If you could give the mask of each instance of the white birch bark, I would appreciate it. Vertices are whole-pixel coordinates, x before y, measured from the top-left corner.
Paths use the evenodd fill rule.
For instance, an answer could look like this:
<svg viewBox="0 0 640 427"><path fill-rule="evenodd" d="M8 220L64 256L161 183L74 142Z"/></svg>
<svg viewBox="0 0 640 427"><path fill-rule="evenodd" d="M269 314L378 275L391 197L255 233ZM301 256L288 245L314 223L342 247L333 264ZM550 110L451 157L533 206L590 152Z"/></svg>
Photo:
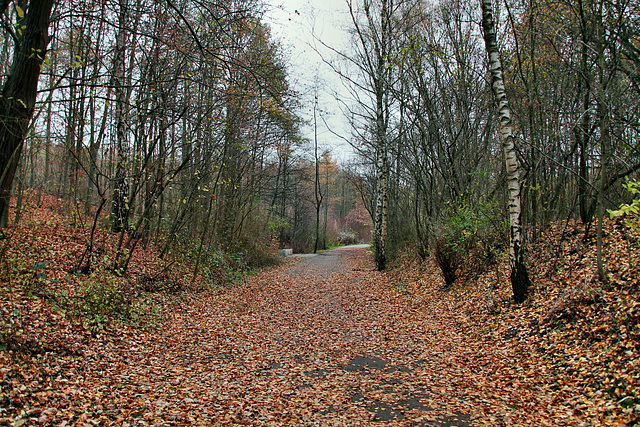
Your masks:
<svg viewBox="0 0 640 427"><path fill-rule="evenodd" d="M373 241L374 239L374 256L377 269L381 271L386 268L386 247L388 214L388 178L389 174L388 155L386 144L386 131L383 136L379 130L377 139L378 145L376 148L376 197Z"/></svg>
<svg viewBox="0 0 640 427"><path fill-rule="evenodd" d="M485 44L488 56L489 66L492 82L492 87L498 107L499 119L499 131L505 157L509 199L510 249L511 282L514 295L514 300L518 303L525 301L527 297L530 282L524 260L521 215L521 190L519 172L519 164L516 153L510 107L507 98L503 78L502 67L498 51L495 27L493 17L491 0L481 0L482 12L482 21Z"/></svg>
<svg viewBox="0 0 640 427"><path fill-rule="evenodd" d="M347 0L356 36L361 49L358 60L360 69L366 77L367 83L363 86L371 93L375 106L365 108L371 109L372 133L373 141L371 145L375 152L375 160L376 180L374 202L370 212L373 223L372 233L373 253L377 269L381 271L386 268L387 256L388 198L389 164L389 147L388 132L390 112L390 81L392 73L392 68L388 62L392 52L394 20L392 18L394 11L394 0L362 0L362 15L358 14L352 0ZM344 79L352 82L351 78L341 73Z"/></svg>
<svg viewBox="0 0 640 427"><path fill-rule="evenodd" d="M376 68L373 77L376 102L376 199L374 225L374 257L377 269L382 272L386 267L387 257L386 250L388 215L388 188L389 170L387 134L388 122L387 87L390 71L386 63L390 48L391 26L389 15L394 3L390 0L381 0L379 37L374 39L375 64ZM371 14L369 5L365 1L365 10L371 28L376 28L375 21Z"/></svg>

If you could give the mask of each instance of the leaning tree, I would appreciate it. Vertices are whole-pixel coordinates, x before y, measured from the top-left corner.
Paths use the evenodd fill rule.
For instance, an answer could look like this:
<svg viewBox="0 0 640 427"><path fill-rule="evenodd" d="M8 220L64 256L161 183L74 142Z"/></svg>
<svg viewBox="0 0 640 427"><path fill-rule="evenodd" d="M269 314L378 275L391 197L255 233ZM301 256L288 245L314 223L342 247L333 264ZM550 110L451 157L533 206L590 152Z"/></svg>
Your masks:
<svg viewBox="0 0 640 427"><path fill-rule="evenodd" d="M24 143L35 108L38 80L49 40L48 29L54 0L31 0L25 9L21 8L27 3L14 4L12 14L16 16L15 30L8 30L11 39L5 39L4 43L13 43L13 61L10 70L3 83L0 98L0 227L7 226L12 184ZM8 14L11 1L4 0L1 5L0 16Z"/></svg>

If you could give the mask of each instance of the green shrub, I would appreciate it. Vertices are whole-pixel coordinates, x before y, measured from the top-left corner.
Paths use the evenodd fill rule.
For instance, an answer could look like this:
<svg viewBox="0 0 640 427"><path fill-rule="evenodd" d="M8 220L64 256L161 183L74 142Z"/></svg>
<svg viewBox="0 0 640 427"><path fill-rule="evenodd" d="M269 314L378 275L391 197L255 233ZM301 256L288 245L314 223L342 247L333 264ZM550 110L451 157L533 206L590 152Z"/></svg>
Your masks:
<svg viewBox="0 0 640 427"><path fill-rule="evenodd" d="M109 275L92 275L86 283L83 295L77 299L65 298L68 307L83 314L85 325L94 331L105 329L106 325L114 321L130 324L140 327L149 326L157 326L162 319L162 314L157 304L143 293L137 293L130 289L119 285L115 276Z"/></svg>
<svg viewBox="0 0 640 427"><path fill-rule="evenodd" d="M626 224L640 234L640 199L635 198L640 192L640 182L636 180L627 180L623 185L633 196L633 201L629 204L621 204L619 210L608 210L611 218L624 216Z"/></svg>
<svg viewBox="0 0 640 427"><path fill-rule="evenodd" d="M127 316L131 300L125 293L120 290L112 278L106 278L98 280L94 277L88 283L81 301L82 308L89 314L113 316Z"/></svg>
<svg viewBox="0 0 640 427"><path fill-rule="evenodd" d="M496 201L493 200L471 206L464 204L455 208L453 213L437 228L433 245L436 261L441 269L447 286L451 285L457 276L457 270L464 265L469 272L482 273L487 265L493 264L496 259L496 255L506 247L508 224L501 209Z"/></svg>

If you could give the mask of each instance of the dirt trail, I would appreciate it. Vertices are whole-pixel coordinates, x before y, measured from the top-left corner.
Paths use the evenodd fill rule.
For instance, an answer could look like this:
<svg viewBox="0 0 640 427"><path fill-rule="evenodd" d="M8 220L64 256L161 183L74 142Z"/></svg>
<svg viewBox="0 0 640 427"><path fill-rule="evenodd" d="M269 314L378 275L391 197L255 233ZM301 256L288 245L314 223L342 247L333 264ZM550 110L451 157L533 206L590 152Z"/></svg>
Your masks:
<svg viewBox="0 0 640 427"><path fill-rule="evenodd" d="M469 388L470 355L464 348L463 338L438 317L431 317L385 284L382 273L373 271L362 247L339 249L304 260L292 267L259 274L244 285L219 295L193 295L165 326L162 333L124 336L119 347L94 356L93 369L80 375L85 386L102 401L101 417L125 425L209 425L232 424L265 425L363 425L376 424L444 426L465 426L470 424L469 405L462 391Z"/></svg>

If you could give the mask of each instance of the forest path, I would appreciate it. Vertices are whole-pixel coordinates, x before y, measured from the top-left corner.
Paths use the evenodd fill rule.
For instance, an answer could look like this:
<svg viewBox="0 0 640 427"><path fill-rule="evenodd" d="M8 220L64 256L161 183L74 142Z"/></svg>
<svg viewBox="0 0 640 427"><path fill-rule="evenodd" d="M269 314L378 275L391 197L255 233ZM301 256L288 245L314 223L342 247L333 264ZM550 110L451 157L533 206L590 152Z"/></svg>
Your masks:
<svg viewBox="0 0 640 427"><path fill-rule="evenodd" d="M219 294L192 295L167 323L160 334L156 332L124 338L116 360L104 360L103 369L85 373L85 381L97 383L102 402L112 402L103 410L132 425L209 425L232 424L265 425L386 425L466 426L470 424L469 407L464 391L471 387L473 351L461 335L442 318L431 316L388 286L384 274L374 270L363 247L346 247L306 259L286 269L279 268L253 276L245 284Z"/></svg>

